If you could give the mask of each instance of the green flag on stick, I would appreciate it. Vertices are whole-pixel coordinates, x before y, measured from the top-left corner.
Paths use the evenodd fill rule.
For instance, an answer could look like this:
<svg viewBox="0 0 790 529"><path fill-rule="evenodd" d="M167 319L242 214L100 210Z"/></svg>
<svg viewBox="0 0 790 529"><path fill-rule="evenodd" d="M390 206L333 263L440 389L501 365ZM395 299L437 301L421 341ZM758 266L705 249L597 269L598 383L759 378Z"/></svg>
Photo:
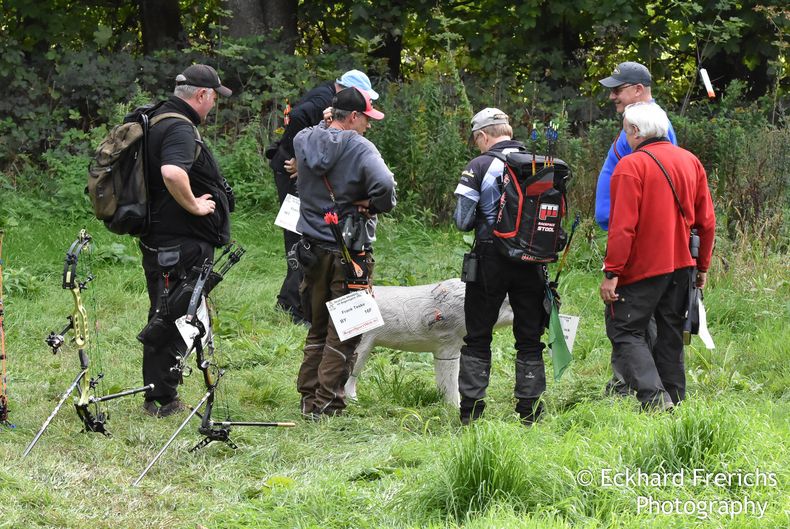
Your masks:
<svg viewBox="0 0 790 529"><path fill-rule="evenodd" d="M550 318L548 332L548 338L551 354L555 381L559 380L566 369L570 364L573 358L565 339L563 330L560 322L558 308L550 288L547 287L547 296L550 302L551 306Z"/></svg>

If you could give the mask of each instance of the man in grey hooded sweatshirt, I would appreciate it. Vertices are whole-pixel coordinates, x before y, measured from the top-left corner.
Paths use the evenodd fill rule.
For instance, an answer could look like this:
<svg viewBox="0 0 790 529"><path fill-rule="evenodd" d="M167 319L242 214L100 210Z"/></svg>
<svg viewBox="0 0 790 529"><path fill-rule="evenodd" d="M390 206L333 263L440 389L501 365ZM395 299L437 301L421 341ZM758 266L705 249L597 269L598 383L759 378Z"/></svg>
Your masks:
<svg viewBox="0 0 790 529"><path fill-rule="evenodd" d="M344 387L356 359L355 350L362 336L341 342L327 311L326 302L349 293L349 284L370 282L373 270L372 243L375 239L376 213L392 211L396 203L394 178L375 146L363 136L370 126L369 119L381 120L385 115L372 107L369 95L356 88L347 88L337 93L333 101L333 118L328 126L324 123L302 130L293 138L298 172L297 184L300 200L300 218L297 227L314 258L311 263L302 258L305 274L300 290L310 292L310 314L306 316L311 322L304 348L304 356L297 380L297 388L301 395L301 410L306 417L315 420L325 416L337 415L346 407ZM356 269L362 271L362 276L349 277L349 265L341 257L340 248L330 223L335 220L337 229L348 233L346 244L353 255Z"/></svg>

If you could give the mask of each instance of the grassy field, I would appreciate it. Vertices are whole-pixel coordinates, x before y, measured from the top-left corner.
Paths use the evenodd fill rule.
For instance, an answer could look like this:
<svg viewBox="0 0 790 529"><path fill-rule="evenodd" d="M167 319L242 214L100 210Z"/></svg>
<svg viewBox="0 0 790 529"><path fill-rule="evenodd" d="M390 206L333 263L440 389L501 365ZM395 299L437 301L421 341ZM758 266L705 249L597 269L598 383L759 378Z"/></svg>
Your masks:
<svg viewBox="0 0 790 529"><path fill-rule="evenodd" d="M236 420L292 420L298 425L291 429L234 429L237 452L215 443L193 455L186 451L200 440L195 419L138 488L130 485L183 419L154 419L143 415L140 395L109 402L111 438L85 432L68 402L26 460L19 457L79 369L73 343L54 356L42 339L52 330L60 330L72 308L71 295L60 288L63 254L82 226L95 236L92 268L95 278L85 296L90 316L98 321L93 360L103 365L105 389L112 391L141 384L141 347L134 337L144 324L147 297L134 239L112 236L94 221L74 220L4 196L12 211L5 239L6 322L11 418L16 427L0 429L0 527L27 528L49 527L366 528L688 528L790 528L790 348L788 260L759 248L720 241L705 300L717 349L707 352L697 339L687 350L689 401L671 414L640 414L636 401L604 398L602 388L609 375L608 348L597 291L600 241L578 237L562 282L563 312L582 316L572 366L559 383L549 379L546 419L530 429L520 426L512 408L513 349L510 330L497 332L487 418L470 428L461 428L456 411L445 406L433 385L432 355L378 350L359 381L359 401L350 406L348 415L316 424L300 420L295 382L305 331L272 308L284 269L279 231L272 226L273 215L242 215L235 219L235 236L249 251L214 293L218 314L218 355L228 372L222 383L223 402ZM377 249L377 277L381 284L422 284L458 275L464 246L459 232L426 228L415 218L382 221ZM181 388L186 402L197 402L204 392L197 370ZM646 476L667 476L667 482L607 481L614 473L641 472Z"/></svg>

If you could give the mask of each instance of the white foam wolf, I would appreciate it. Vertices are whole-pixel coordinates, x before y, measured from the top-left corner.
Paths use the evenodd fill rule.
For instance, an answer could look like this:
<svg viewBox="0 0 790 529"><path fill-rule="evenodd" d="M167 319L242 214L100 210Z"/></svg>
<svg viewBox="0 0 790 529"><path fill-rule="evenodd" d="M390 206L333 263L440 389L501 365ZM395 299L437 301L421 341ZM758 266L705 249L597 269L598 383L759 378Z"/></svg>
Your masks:
<svg viewBox="0 0 790 529"><path fill-rule="evenodd" d="M460 351L466 331L464 315L465 284L458 279L450 279L438 283L410 287L378 286L374 287L374 295L384 320L384 326L365 333L356 351L357 359L351 375L345 387L346 395L351 398L356 398L356 383L372 350L376 345L404 351L433 353L436 383L448 403L459 406L458 377ZM496 327L512 326L513 314L507 297L500 310Z"/></svg>

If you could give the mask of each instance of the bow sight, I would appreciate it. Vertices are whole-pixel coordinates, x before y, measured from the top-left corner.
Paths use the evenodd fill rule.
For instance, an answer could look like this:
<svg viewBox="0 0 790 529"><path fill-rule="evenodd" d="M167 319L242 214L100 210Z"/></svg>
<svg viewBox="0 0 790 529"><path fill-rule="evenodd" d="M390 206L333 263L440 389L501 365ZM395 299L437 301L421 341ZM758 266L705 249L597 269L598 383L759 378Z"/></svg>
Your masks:
<svg viewBox="0 0 790 529"><path fill-rule="evenodd" d="M292 427L296 425L291 422L261 422L213 421L212 416L219 382L226 372L213 361L214 344L211 326L211 313L207 302L208 294L218 283L222 281L229 270L238 262L246 250L233 242L224 248L215 263L207 258L202 267L194 270L192 276L184 283L186 288L191 294L185 315L177 319L176 323L182 330L182 338L191 334L191 344L187 352L177 359L177 365L172 369L182 375L189 372L186 362L194 353L197 367L202 373L206 392L157 454L150 462L138 478L132 483L136 487L195 415L202 420L198 432L204 437L188 451L193 452L208 445L214 441L223 442L233 449L239 448L229 437L233 426L278 427ZM191 326L192 332L188 334L184 326ZM198 411L205 405L203 414Z"/></svg>
<svg viewBox="0 0 790 529"><path fill-rule="evenodd" d="M51 332L45 340L52 350L53 354L57 354L66 341L66 333L73 331L73 339L78 349L77 353L80 363L80 371L69 387L62 395L59 401L34 438L24 451L23 458L28 455L70 395L76 390L75 403L76 411L84 426L84 431L99 432L109 437L110 433L104 428L109 415L98 406L103 402L153 389L153 384L108 395L97 395L97 388L105 373L100 371L94 378L90 373L90 364L88 352L89 338L89 321L87 311L82 300L82 293L95 276L88 273L83 280L78 279L77 266L82 252L89 252L92 238L85 230L81 230L78 237L72 244L66 254L64 265L62 287L72 293L74 304L72 314L67 317L68 323L59 333Z"/></svg>

